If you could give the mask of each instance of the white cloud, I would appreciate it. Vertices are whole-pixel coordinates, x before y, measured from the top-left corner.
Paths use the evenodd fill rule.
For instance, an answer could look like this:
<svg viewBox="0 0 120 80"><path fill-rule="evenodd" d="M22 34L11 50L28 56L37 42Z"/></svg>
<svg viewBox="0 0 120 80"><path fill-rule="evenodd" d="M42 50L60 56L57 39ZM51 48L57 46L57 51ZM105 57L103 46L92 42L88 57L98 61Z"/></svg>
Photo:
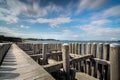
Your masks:
<svg viewBox="0 0 120 80"><path fill-rule="evenodd" d="M102 16L105 17L116 16L120 16L120 12L119 8L120 10L120 5L116 6L115 6L104 11L103 10Z"/></svg>
<svg viewBox="0 0 120 80"><path fill-rule="evenodd" d="M8 23L17 23L19 20L19 18L14 15L10 14L13 12L10 12L6 9L0 8L0 20L5 21Z"/></svg>
<svg viewBox="0 0 120 80"><path fill-rule="evenodd" d="M8 34L12 34L14 31L6 27L4 27L0 26L0 32L5 33L7 32Z"/></svg>
<svg viewBox="0 0 120 80"><path fill-rule="evenodd" d="M7 0L7 4L12 12L14 12L11 14L17 15L22 14L22 13L28 16L42 17L50 13L51 12L58 12L62 10L62 8L61 7L51 3L52 4L48 4L48 5L44 7L40 7L39 3L41 2L38 0L30 1L29 0L27 4L22 2L18 0L9 0L11 1Z"/></svg>
<svg viewBox="0 0 120 80"><path fill-rule="evenodd" d="M39 18L35 20L31 19L27 21L33 23L45 23L49 24L52 28L58 27L59 23L60 24L68 23L72 21L71 18L67 17L63 17L65 18L55 18L51 19Z"/></svg>
<svg viewBox="0 0 120 80"><path fill-rule="evenodd" d="M78 4L78 8L76 12L79 13L84 10L88 9L95 10L93 9L97 9L101 7L102 7L102 4L103 6L106 2L106 0L80 0Z"/></svg>
<svg viewBox="0 0 120 80"><path fill-rule="evenodd" d="M51 3L46 6L42 7L40 7L39 3L41 2L38 0L32 1L28 1L28 3L25 3L18 0L7 0L5 1L1 1L1 3L4 2L4 6L5 6L4 8L1 4L0 9L0 20L5 21L9 23L18 23L16 22L20 21L18 17L21 13L22 14L29 17L42 17L48 15L50 13L54 12L58 13L62 10L64 10L59 6Z"/></svg>
<svg viewBox="0 0 120 80"><path fill-rule="evenodd" d="M120 10L120 5L119 5L112 7L102 11L98 13L94 14L93 15L91 18L92 19L104 18L113 17L119 17L120 16L120 12L119 8Z"/></svg>
<svg viewBox="0 0 120 80"><path fill-rule="evenodd" d="M100 20L93 21L89 24L96 26L102 26L106 24L111 23L111 21L107 19L104 19Z"/></svg>
<svg viewBox="0 0 120 80"><path fill-rule="evenodd" d="M25 38L29 38L34 37L32 38L36 37L35 38L39 36L35 36L39 34L36 34L24 33L19 30L19 28L14 28L2 26L0 26L0 34L7 36L20 37Z"/></svg>
<svg viewBox="0 0 120 80"><path fill-rule="evenodd" d="M70 37L68 35L61 32L47 32L33 33L24 33L22 32L18 29L19 28L15 29L8 27L0 26L0 34L2 34L6 36L12 36L16 37L29 38L39 38L50 39L50 38L54 39L58 39L63 40L63 39L67 39Z"/></svg>
<svg viewBox="0 0 120 80"><path fill-rule="evenodd" d="M26 29L31 28L29 26L21 25L20 24L20 28Z"/></svg>
<svg viewBox="0 0 120 80"><path fill-rule="evenodd" d="M86 25L78 26L77 28L81 30L79 31L82 31L81 35L85 35L83 36L87 38L88 37L93 38L97 38L105 40L111 40L111 38L119 39L120 37L119 33L120 35L120 28L119 27L117 28L104 27L105 24L109 23L110 25L111 21L107 20L99 20L97 21L92 21L90 24Z"/></svg>
<svg viewBox="0 0 120 80"><path fill-rule="evenodd" d="M6 21L8 23L16 23L20 20L15 16L10 15L8 16L1 16L0 20Z"/></svg>
<svg viewBox="0 0 120 80"><path fill-rule="evenodd" d="M114 36L120 37L119 35L120 33L120 28L107 28L101 27L87 26L81 26L83 27L79 27L79 29L84 31L86 34L87 35L91 36L89 35L93 36L102 36L113 37L111 36L115 37Z"/></svg>
<svg viewBox="0 0 120 80"><path fill-rule="evenodd" d="M70 30L66 29L61 31L63 32L61 33L68 34L73 34L74 32Z"/></svg>

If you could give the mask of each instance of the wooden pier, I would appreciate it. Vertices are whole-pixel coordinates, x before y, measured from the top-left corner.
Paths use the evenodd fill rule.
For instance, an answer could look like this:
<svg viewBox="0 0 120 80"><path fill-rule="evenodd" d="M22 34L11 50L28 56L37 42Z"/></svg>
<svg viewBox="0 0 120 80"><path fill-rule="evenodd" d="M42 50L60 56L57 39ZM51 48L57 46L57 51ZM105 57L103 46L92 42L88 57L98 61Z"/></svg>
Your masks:
<svg viewBox="0 0 120 80"><path fill-rule="evenodd" d="M9 50L4 59L1 66L0 67L0 80L54 80L54 78L46 71L31 58L23 51L18 47L16 46L18 45L13 44L12 45Z"/></svg>
<svg viewBox="0 0 120 80"><path fill-rule="evenodd" d="M13 78L17 79L19 78L23 80L24 78L33 80L38 78L40 80L55 80L53 79L60 80L120 80L120 56L120 44L112 44L104 43L106 44L101 43L95 44L97 43L86 43L88 44L82 43L73 43L65 44L57 43L59 44L54 43L50 44L30 44L20 43L16 45L14 44L13 44L4 58L0 58L5 60L1 61L2 65L1 64L0 71L0 75L3 74L5 74L4 75L0 76L0 79L7 77L5 75L9 75L1 68L4 66L6 67L6 65L4 65L5 61L6 60L11 61L9 58L14 55L15 59L14 65L8 65L14 68L15 67L17 67L13 70L8 71L5 68L6 72L14 73L12 72L19 73ZM23 75L22 71L26 73L26 75ZM8 76L9 78L12 76ZM19 47L16 46L18 45ZM21 66L22 66L24 67L20 67Z"/></svg>

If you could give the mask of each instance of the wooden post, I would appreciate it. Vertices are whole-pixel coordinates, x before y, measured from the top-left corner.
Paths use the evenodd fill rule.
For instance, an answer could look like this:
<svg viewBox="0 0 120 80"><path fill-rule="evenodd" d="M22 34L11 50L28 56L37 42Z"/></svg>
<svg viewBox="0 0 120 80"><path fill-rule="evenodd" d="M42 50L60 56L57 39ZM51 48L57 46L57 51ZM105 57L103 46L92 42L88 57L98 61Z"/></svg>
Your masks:
<svg viewBox="0 0 120 80"><path fill-rule="evenodd" d="M35 52L36 48L36 44L34 44L34 53L32 54L35 54L36 50Z"/></svg>
<svg viewBox="0 0 120 80"><path fill-rule="evenodd" d="M105 60L109 60L109 49L110 47L108 43L105 43L103 46L103 55L104 53L103 59ZM110 80L110 71L109 70L110 66L106 65L104 65L104 77L103 75L104 80Z"/></svg>
<svg viewBox="0 0 120 80"><path fill-rule="evenodd" d="M86 53L86 44L84 42L82 45L82 55L85 55ZM83 60L82 64L83 62L82 66L83 64L83 72L87 73L86 72L86 60Z"/></svg>
<svg viewBox="0 0 120 80"><path fill-rule="evenodd" d="M73 42L72 45L72 54L75 54L75 47Z"/></svg>
<svg viewBox="0 0 120 80"><path fill-rule="evenodd" d="M87 64L86 63L86 68L87 74L91 75L91 71L90 67L91 69L91 64L90 60L86 60ZM87 54L91 54L91 43L88 43L87 46Z"/></svg>
<svg viewBox="0 0 120 80"><path fill-rule="evenodd" d="M82 43L82 55L85 55L86 53L86 44L84 43Z"/></svg>
<svg viewBox="0 0 120 80"><path fill-rule="evenodd" d="M110 48L108 43L105 43L103 47L103 52L104 54L103 59L105 60L109 60L109 48Z"/></svg>
<svg viewBox="0 0 120 80"><path fill-rule="evenodd" d="M78 55L81 55L81 43L78 43ZM78 64L78 70L81 71L82 70L81 61L79 61Z"/></svg>
<svg viewBox="0 0 120 80"><path fill-rule="evenodd" d="M75 43L75 54L79 55L78 54L78 43ZM75 64L75 69L78 70L78 61L76 61Z"/></svg>
<svg viewBox="0 0 120 80"><path fill-rule="evenodd" d="M66 76L66 79L69 80L69 75L70 69L69 56L69 45L66 43L65 42L62 46L62 51L63 63L63 68L65 72Z"/></svg>
<svg viewBox="0 0 120 80"><path fill-rule="evenodd" d="M43 64L47 64L47 56L46 55L47 51L47 47L48 45L47 44L43 44L42 55L43 53Z"/></svg>
<svg viewBox="0 0 120 80"><path fill-rule="evenodd" d="M81 43L78 43L78 55L81 55Z"/></svg>
<svg viewBox="0 0 120 80"><path fill-rule="evenodd" d="M120 80L120 44L110 44L110 80Z"/></svg>
<svg viewBox="0 0 120 80"><path fill-rule="evenodd" d="M96 62L95 61L92 61L92 67L91 68L92 72L91 70L91 74L93 77L97 77ZM93 43L91 47L91 54L93 54L93 57L96 58L96 56L97 44L95 43Z"/></svg>
<svg viewBox="0 0 120 80"><path fill-rule="evenodd" d="M78 54L78 43L75 43L75 54Z"/></svg>
<svg viewBox="0 0 120 80"><path fill-rule="evenodd" d="M98 63L97 78L101 80L103 79L103 68L102 64L100 64ZM103 45L104 44L100 43L98 45L98 50L97 51L98 57L99 59L103 59Z"/></svg>
<svg viewBox="0 0 120 80"><path fill-rule="evenodd" d="M69 53L72 53L72 44L70 42L69 47Z"/></svg>

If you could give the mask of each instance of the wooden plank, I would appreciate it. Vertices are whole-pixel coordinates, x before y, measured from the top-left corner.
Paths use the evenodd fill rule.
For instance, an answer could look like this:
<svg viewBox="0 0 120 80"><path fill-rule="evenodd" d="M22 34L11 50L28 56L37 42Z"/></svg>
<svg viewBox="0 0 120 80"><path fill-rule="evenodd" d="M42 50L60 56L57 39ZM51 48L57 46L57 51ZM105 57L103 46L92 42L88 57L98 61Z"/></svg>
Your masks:
<svg viewBox="0 0 120 80"><path fill-rule="evenodd" d="M71 59L71 63L73 61L77 61L89 59L93 58L93 55L92 54L80 55L82 56L78 55L75 55L77 56L70 54L70 56L73 56L73 59Z"/></svg>
<svg viewBox="0 0 120 80"><path fill-rule="evenodd" d="M110 66L110 61L105 60L97 58L93 58L91 59L98 63L102 65Z"/></svg>
<svg viewBox="0 0 120 80"><path fill-rule="evenodd" d="M32 59L36 60L37 59L42 58L42 54L36 54L34 55L29 55Z"/></svg>
<svg viewBox="0 0 120 80"><path fill-rule="evenodd" d="M63 66L63 61L62 61L52 64L44 65L43 68L49 72L52 72L57 71L61 68L63 68L62 64ZM74 58L69 60L70 64L72 64L74 62L83 60L88 59L94 57L90 54L86 55L79 56L81 55L72 54L69 54L74 57ZM77 56L75 57L74 55L75 55Z"/></svg>
<svg viewBox="0 0 120 80"><path fill-rule="evenodd" d="M46 71L50 73L53 72L60 70L61 67L62 69L63 65L63 61L61 61L56 63L45 65L43 67Z"/></svg>
<svg viewBox="0 0 120 80"><path fill-rule="evenodd" d="M8 80L6 79L13 80L32 80L36 79L41 80L54 80L54 78L39 65L23 51L18 47L14 44L13 44L9 50L7 54L4 59L3 63L0 68L0 80Z"/></svg>
<svg viewBox="0 0 120 80"><path fill-rule="evenodd" d="M75 76L76 80L100 80L95 78L91 76L90 76L87 74L79 72L75 72L77 73L75 75L77 76Z"/></svg>
<svg viewBox="0 0 120 80"><path fill-rule="evenodd" d="M5 55L6 55L7 52L11 45L12 44L2 44L0 48L0 65L1 65Z"/></svg>

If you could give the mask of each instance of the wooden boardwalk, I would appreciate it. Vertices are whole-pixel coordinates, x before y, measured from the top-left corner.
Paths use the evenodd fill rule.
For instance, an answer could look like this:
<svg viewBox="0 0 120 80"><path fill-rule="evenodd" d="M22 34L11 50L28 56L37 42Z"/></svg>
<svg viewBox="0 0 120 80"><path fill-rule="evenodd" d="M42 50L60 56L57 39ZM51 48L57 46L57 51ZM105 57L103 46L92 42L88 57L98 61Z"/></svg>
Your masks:
<svg viewBox="0 0 120 80"><path fill-rule="evenodd" d="M0 80L9 80L7 79L12 80L54 80L54 78L46 71L31 58L23 51L18 47L16 46L18 45L13 44L12 45L4 59L2 65L0 67Z"/></svg>
<svg viewBox="0 0 120 80"><path fill-rule="evenodd" d="M76 72L75 77L76 80L100 80L98 79L93 77L87 74L80 72Z"/></svg>

